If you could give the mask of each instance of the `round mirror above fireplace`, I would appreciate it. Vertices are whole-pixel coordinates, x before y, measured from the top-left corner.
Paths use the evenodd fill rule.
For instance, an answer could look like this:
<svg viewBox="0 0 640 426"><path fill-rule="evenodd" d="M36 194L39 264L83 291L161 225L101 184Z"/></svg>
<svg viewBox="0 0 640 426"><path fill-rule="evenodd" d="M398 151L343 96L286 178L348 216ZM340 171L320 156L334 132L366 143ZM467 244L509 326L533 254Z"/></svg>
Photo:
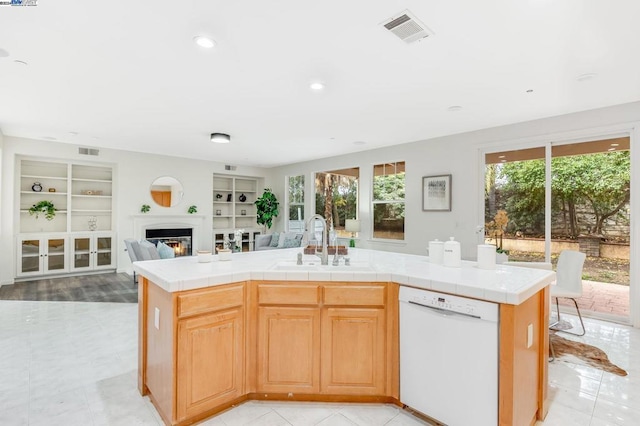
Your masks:
<svg viewBox="0 0 640 426"><path fill-rule="evenodd" d="M157 205L164 207L172 207L178 205L181 201L183 197L183 186L176 178L168 176L162 176L154 180L150 187L150 191L152 198Z"/></svg>

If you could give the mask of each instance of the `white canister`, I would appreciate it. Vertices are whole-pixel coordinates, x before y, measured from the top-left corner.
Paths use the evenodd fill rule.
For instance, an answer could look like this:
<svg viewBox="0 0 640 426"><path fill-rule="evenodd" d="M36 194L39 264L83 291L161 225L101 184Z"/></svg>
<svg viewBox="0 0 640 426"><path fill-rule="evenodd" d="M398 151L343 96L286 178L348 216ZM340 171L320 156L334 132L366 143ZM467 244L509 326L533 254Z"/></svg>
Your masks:
<svg viewBox="0 0 640 426"><path fill-rule="evenodd" d="M429 259L431 263L438 264L443 264L444 246L444 242L436 239L433 241L429 241L428 250Z"/></svg>
<svg viewBox="0 0 640 426"><path fill-rule="evenodd" d="M490 270L495 269L496 263L496 248L494 245L486 244L481 244L477 246L477 265L479 269L485 269Z"/></svg>
<svg viewBox="0 0 640 426"><path fill-rule="evenodd" d="M218 253L219 261L227 261L231 260L232 251L229 249L218 249Z"/></svg>
<svg viewBox="0 0 640 426"><path fill-rule="evenodd" d="M444 243L444 247L443 262L444 266L453 267L461 267L461 248L460 243L454 240L454 237L450 237L450 240Z"/></svg>
<svg viewBox="0 0 640 426"><path fill-rule="evenodd" d="M199 263L208 263L212 261L212 252L208 250L198 250L197 253L197 258Z"/></svg>

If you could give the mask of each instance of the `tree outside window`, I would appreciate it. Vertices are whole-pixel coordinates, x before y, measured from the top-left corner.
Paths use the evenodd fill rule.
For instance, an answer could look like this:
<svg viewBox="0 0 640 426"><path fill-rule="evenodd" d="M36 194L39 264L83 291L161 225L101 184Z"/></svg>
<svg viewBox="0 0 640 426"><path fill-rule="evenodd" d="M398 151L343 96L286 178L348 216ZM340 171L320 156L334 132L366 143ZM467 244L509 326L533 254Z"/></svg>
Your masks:
<svg viewBox="0 0 640 426"><path fill-rule="evenodd" d="M303 232L305 227L304 204L304 191L305 179L304 175L300 175L296 176L292 176L288 177L288 196L287 200L288 204L288 230L292 232Z"/></svg>
<svg viewBox="0 0 640 426"><path fill-rule="evenodd" d="M373 237L383 239L404 240L405 206L405 162L395 162L376 165L373 168L374 173L373 184Z"/></svg>
<svg viewBox="0 0 640 426"><path fill-rule="evenodd" d="M322 215L326 219L329 229L332 225L336 231L338 236L343 237L351 237L350 233L345 231L344 228L346 219L356 219L357 211L359 168L346 169L322 172L316 173L315 181L316 203L316 214Z"/></svg>

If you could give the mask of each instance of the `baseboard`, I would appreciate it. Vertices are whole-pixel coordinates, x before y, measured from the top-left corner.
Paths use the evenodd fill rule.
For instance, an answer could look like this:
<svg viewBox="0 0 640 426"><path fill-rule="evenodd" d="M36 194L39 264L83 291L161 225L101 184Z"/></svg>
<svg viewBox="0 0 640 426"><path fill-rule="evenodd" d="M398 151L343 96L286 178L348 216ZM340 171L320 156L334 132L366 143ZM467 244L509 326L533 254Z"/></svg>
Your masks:
<svg viewBox="0 0 640 426"><path fill-rule="evenodd" d="M15 284L15 280L6 280L4 281L0 281L0 286L5 285L11 285Z"/></svg>
<svg viewBox="0 0 640 426"><path fill-rule="evenodd" d="M54 279L59 278L81 276L92 275L96 275L117 272L113 269L108 270L92 271L86 271L73 273L55 274L42 275L36 276L24 277L16 278L14 283L32 281L44 279Z"/></svg>

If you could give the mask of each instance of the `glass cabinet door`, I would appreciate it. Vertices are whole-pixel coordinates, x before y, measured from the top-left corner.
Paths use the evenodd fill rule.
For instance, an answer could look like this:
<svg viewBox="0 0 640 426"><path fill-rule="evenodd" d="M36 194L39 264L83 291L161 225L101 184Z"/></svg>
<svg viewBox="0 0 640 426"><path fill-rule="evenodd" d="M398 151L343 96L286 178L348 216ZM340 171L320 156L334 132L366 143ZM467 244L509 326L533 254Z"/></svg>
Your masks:
<svg viewBox="0 0 640 426"><path fill-rule="evenodd" d="M96 266L108 266L112 264L112 237L98 237L96 240Z"/></svg>
<svg viewBox="0 0 640 426"><path fill-rule="evenodd" d="M47 242L46 267L46 271L57 271L65 269L65 239L48 239Z"/></svg>
<svg viewBox="0 0 640 426"><path fill-rule="evenodd" d="M90 267L91 263L91 239L88 237L73 237L73 269L82 268L86 268Z"/></svg>
<svg viewBox="0 0 640 426"><path fill-rule="evenodd" d="M21 254L20 271L22 274L26 273L35 272L39 272L41 267L40 262L41 257L40 254L40 240L36 239L28 239L26 240L22 240L21 245Z"/></svg>

